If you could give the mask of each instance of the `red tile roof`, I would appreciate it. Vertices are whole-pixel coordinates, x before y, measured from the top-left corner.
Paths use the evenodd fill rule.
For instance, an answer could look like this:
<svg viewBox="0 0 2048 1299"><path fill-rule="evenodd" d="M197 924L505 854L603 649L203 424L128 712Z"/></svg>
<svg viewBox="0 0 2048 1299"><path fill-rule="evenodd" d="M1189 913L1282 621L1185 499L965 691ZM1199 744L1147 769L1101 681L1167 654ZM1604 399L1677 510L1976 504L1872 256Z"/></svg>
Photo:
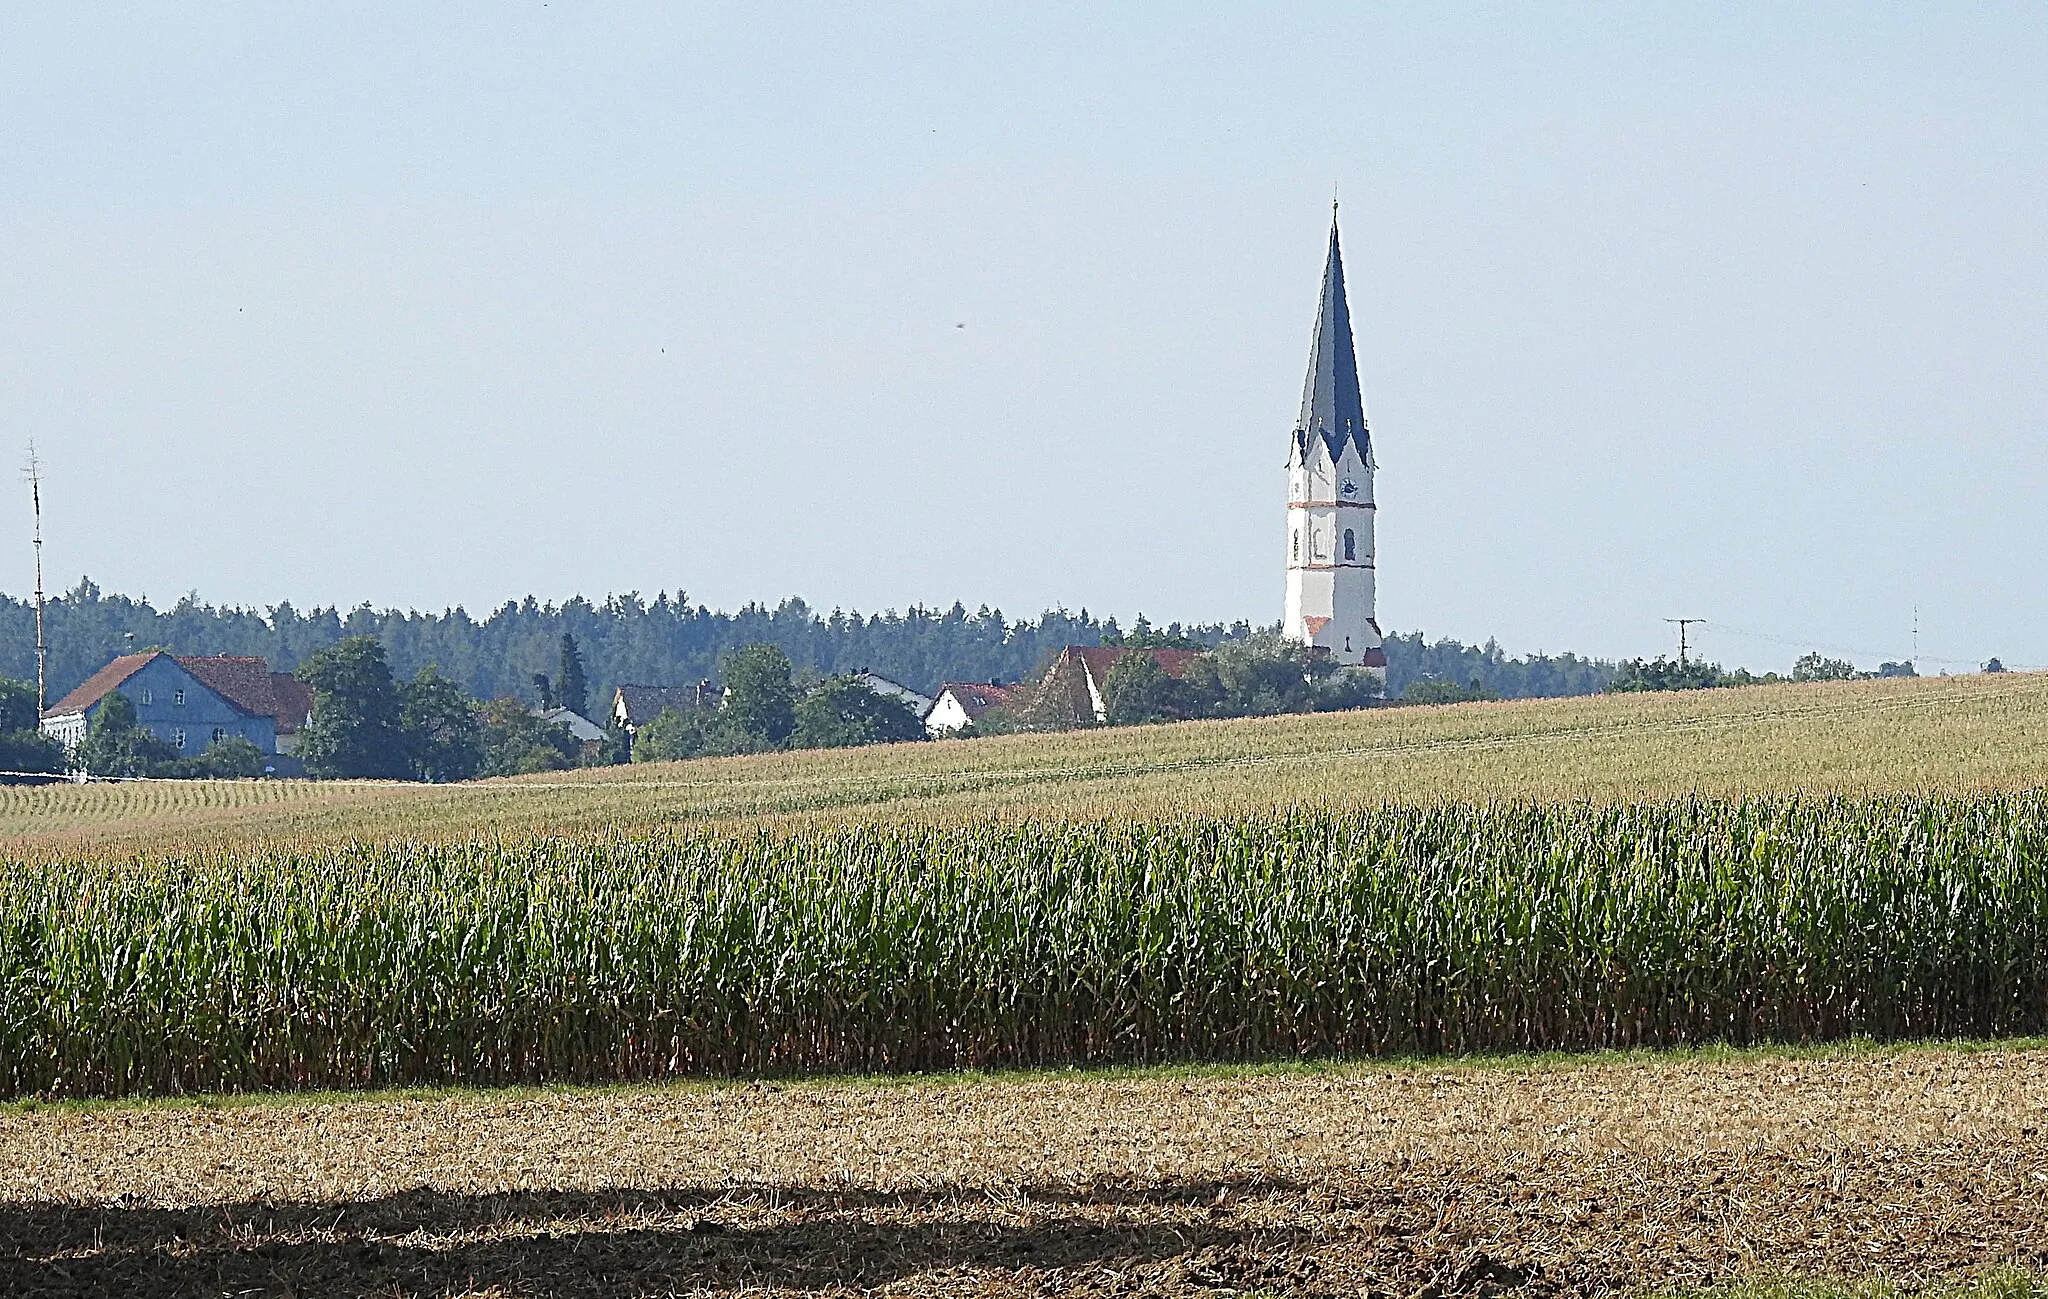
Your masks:
<svg viewBox="0 0 2048 1299"><path fill-rule="evenodd" d="M287 734L300 728L311 714L311 690L287 674L270 672L267 660L258 656L178 656L175 661L197 680L246 714L276 717L279 731ZM46 717L82 712L92 707L164 651L150 651L117 657L45 712Z"/></svg>
<svg viewBox="0 0 2048 1299"><path fill-rule="evenodd" d="M268 662L259 656L223 656L179 657L177 662L200 681L240 710L253 716L276 716L279 707Z"/></svg>
<svg viewBox="0 0 2048 1299"><path fill-rule="evenodd" d="M1007 707L1018 700L1024 688L1018 685L1007 686L969 682L947 682L942 684L938 692L939 698L950 692L971 721L979 718L991 709Z"/></svg>
<svg viewBox="0 0 2048 1299"><path fill-rule="evenodd" d="M162 652L153 650L117 657L45 711L44 716L52 717L82 712L93 706Z"/></svg>
<svg viewBox="0 0 2048 1299"><path fill-rule="evenodd" d="M1182 677L1192 662L1201 656L1202 650L1162 649L1137 650L1125 647L1114 646L1074 647L1067 648L1066 654L1085 663L1089 673L1098 682L1098 688L1107 681L1109 672L1117 660L1128 654L1141 652L1150 654L1168 675L1177 678Z"/></svg>
<svg viewBox="0 0 2048 1299"><path fill-rule="evenodd" d="M278 733L289 734L298 731L310 720L314 699L312 689L288 673L271 672L270 677L277 706L275 714Z"/></svg>

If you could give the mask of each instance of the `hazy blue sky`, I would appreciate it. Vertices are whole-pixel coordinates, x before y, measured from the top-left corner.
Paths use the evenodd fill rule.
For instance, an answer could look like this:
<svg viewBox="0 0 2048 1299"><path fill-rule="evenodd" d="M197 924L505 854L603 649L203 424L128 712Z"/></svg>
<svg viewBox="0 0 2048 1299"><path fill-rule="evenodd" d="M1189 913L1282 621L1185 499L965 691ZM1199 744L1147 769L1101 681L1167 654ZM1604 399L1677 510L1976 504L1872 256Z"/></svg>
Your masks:
<svg viewBox="0 0 2048 1299"><path fill-rule="evenodd" d="M1916 602L1927 656L2048 664L2042 503L2048 482L2048 13L2040 4L1311 6L624 7L563 4L9 6L0 42L0 442L44 451L52 576L170 600L491 607L506 598L671 589L721 607L789 594L861 610L963 600L1028 615L1050 604L1162 618L1277 620L1282 592L1284 453L1305 366L1332 185L1339 185L1359 353L1379 461L1381 624L1531 648L1632 656L1666 647L1673 614L1877 658L1905 654ZM1783 668L1798 647L1711 630L1705 646L1726 662ZM25 488L0 557L0 590L29 587Z"/></svg>

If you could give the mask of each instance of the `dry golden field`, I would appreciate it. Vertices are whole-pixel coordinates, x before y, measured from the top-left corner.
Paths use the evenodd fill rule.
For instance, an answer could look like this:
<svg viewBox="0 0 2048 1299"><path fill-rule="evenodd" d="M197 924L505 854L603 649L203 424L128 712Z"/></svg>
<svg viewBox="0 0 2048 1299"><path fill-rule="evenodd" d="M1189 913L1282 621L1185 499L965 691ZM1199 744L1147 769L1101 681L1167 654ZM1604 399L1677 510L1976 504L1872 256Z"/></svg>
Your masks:
<svg viewBox="0 0 2048 1299"><path fill-rule="evenodd" d="M732 828L752 826L1242 812L1290 806L1512 797L1595 800L1690 793L2011 789L2048 781L2048 674L2009 674L1480 704L1215 722L645 765L439 787L297 782L169 782L0 790L0 842L27 855L95 846L173 848L220 842L435 838L537 832L573 834L687 824Z"/></svg>
<svg viewBox="0 0 2048 1299"><path fill-rule="evenodd" d="M0 1292L19 1296L279 1294L300 1296L1035 1295L1591 1296L1707 1286L1770 1275L1892 1281L1912 1290L2001 1267L2026 1269L1987 1294L2036 1295L2048 1248L2048 1052L2017 1048L1634 1056L1500 1065L1365 1066L1295 1071L696 1087L107 1109L0 1109Z"/></svg>

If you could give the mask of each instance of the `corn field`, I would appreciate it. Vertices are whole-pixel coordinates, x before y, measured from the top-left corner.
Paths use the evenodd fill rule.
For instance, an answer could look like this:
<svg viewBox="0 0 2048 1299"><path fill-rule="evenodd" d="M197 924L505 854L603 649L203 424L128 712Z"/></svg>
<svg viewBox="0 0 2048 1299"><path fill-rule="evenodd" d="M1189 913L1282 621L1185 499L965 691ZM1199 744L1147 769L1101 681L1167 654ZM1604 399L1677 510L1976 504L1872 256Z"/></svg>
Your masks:
<svg viewBox="0 0 2048 1299"><path fill-rule="evenodd" d="M1433 806L1123 823L848 829L802 834L362 845L188 858L0 864L0 1093L67 1096L1182 1061L1916 1036L1989 1036L2048 1031L2048 793Z"/></svg>

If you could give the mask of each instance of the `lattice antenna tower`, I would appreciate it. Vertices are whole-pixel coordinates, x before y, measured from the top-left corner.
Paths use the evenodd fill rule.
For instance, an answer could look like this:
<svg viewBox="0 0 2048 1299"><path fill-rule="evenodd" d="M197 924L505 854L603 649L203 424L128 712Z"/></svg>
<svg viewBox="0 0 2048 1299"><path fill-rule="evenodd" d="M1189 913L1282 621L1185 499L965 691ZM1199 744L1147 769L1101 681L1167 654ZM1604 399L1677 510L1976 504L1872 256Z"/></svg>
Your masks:
<svg viewBox="0 0 2048 1299"><path fill-rule="evenodd" d="M45 636L45 601L43 567L43 541L41 532L40 485L40 463L33 441L30 441L24 474L31 486L33 510L33 546L35 565L34 605L35 615L38 715L47 707L47 646Z"/></svg>

